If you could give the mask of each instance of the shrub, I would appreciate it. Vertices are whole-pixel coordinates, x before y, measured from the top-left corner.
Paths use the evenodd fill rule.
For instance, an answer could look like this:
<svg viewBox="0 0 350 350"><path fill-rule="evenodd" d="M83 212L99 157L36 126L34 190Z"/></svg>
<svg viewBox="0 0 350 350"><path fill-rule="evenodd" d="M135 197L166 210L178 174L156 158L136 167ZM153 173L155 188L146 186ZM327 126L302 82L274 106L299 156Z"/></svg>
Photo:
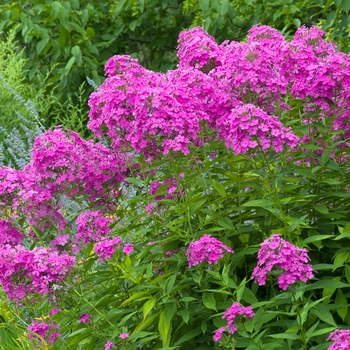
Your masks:
<svg viewBox="0 0 350 350"><path fill-rule="evenodd" d="M265 26L253 26L245 42L226 42L219 45L200 27L180 34L178 69L164 73L156 73L145 68L129 56L114 56L106 64L107 79L90 98L90 128L103 142L84 141L74 132L60 128L51 129L36 139L30 163L22 171L5 167L0 170L0 200L4 227L15 236L2 246L2 264L14 266L6 276L6 292L27 309L32 340L39 345L54 342L51 348L98 349L221 349L322 349L347 347L350 321L347 302L350 284L348 243L349 237L348 107L349 79L348 57L323 38L324 33L315 27L301 27L289 43L276 29ZM24 265L22 257L27 253L33 264ZM21 246L10 246L17 242L20 233L24 236ZM22 290L29 290L31 301Z"/></svg>

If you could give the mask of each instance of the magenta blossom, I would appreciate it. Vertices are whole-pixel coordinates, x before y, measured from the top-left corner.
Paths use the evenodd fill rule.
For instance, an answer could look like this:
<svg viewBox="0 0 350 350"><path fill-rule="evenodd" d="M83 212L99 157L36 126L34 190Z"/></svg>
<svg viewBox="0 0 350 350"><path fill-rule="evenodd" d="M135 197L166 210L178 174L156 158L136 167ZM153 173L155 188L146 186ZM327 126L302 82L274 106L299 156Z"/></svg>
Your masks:
<svg viewBox="0 0 350 350"><path fill-rule="evenodd" d="M115 237L111 239L109 239L103 238L100 242L96 243L94 248L95 252L99 258L100 260L109 259L114 254L116 250L116 246L119 246L122 242L121 238L119 237Z"/></svg>
<svg viewBox="0 0 350 350"><path fill-rule="evenodd" d="M124 339L125 339L130 336L129 335L128 333L123 333L121 334L120 334L119 338Z"/></svg>
<svg viewBox="0 0 350 350"><path fill-rule="evenodd" d="M216 342L220 340L225 330L227 329L229 334L233 334L237 329L237 324L236 326L237 318L240 316L244 316L248 318L252 318L255 315L252 309L252 307L248 306L244 307L238 302L234 302L231 307L227 309L222 317L222 318L227 320L227 324L226 327L222 327L217 330L213 337L214 341L216 341Z"/></svg>
<svg viewBox="0 0 350 350"><path fill-rule="evenodd" d="M306 263L310 260L306 249L297 247L286 241L281 238L281 234L273 234L271 237L263 241L260 249L258 253L258 262L256 267L254 268L252 278L260 285L265 285L268 274L275 266L279 269L283 270L282 274L278 277L278 284L281 289L286 290L289 286L297 281L301 281L305 282L314 277L314 271L311 265Z"/></svg>
<svg viewBox="0 0 350 350"><path fill-rule="evenodd" d="M91 317L89 314L84 314L80 317L79 321L83 323L88 323Z"/></svg>
<svg viewBox="0 0 350 350"><path fill-rule="evenodd" d="M197 241L191 242L189 246L186 254L188 259L188 267L190 268L202 262L206 261L210 264L217 264L219 260L223 257L225 252L234 253L232 249L226 246L219 240L209 235L205 235Z"/></svg>
<svg viewBox="0 0 350 350"><path fill-rule="evenodd" d="M133 244L128 243L130 244L125 244L123 250L124 253L128 255L130 255L133 251Z"/></svg>
<svg viewBox="0 0 350 350"><path fill-rule="evenodd" d="M62 283L68 273L73 267L75 263L75 257L69 255L65 253L61 254L54 250L41 247L36 247L32 250L27 250L22 246L11 247L10 245L4 245L0 247L0 282L8 297L18 302L24 299L29 299L38 293L43 295L53 293L53 284L58 285Z"/></svg>
<svg viewBox="0 0 350 350"><path fill-rule="evenodd" d="M113 342L109 341L108 340L106 344L105 342L104 349L106 350L110 350L114 344Z"/></svg>
<svg viewBox="0 0 350 350"><path fill-rule="evenodd" d="M29 332L29 339L31 340L36 339L41 345L42 341L38 336L42 337L46 342L50 343L54 343L56 339L56 338L60 336L60 332L58 332L54 330L59 329L59 326L52 323L40 322L36 320L30 324L28 328Z"/></svg>
<svg viewBox="0 0 350 350"><path fill-rule="evenodd" d="M332 340L334 343L327 349L330 350L346 350L350 349L350 330L338 330L338 329L331 333L327 339L328 340Z"/></svg>
<svg viewBox="0 0 350 350"><path fill-rule="evenodd" d="M51 309L50 313L49 311L49 316L52 316L59 313L59 308L57 307L53 307L55 308Z"/></svg>

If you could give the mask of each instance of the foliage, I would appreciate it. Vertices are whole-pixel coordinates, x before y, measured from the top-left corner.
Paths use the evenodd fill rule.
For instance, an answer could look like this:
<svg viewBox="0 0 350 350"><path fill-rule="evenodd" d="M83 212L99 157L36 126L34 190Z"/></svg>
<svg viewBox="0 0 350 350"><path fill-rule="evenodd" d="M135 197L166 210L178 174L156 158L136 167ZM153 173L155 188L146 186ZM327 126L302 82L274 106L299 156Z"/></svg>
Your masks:
<svg viewBox="0 0 350 350"><path fill-rule="evenodd" d="M24 320L25 316L21 309L13 305L7 301L5 293L1 292L0 317L0 336L1 334L0 348L5 349L21 349L26 350L33 349L33 344L29 341L27 329L28 325Z"/></svg>
<svg viewBox="0 0 350 350"><path fill-rule="evenodd" d="M290 42L274 29L264 26L254 26L245 42L229 42L219 45L202 29L197 27L180 35L178 56L180 60L178 69L163 74L147 70L129 56L113 56L104 67L108 78L90 98L90 128L103 142L84 141L74 132L60 128L50 129L35 140L30 163L22 171L4 167L0 169L1 228L0 233L0 268L6 267L6 273L0 273L3 288L12 299L21 303L28 314L29 338L38 346L62 349L211 349L326 349L339 338L346 347L348 332L334 331L338 328L350 329L350 319L347 300L350 292L349 254L349 122L350 66L346 55L322 38L324 33L316 28L300 28Z"/></svg>
<svg viewBox="0 0 350 350"><path fill-rule="evenodd" d="M19 50L18 44L14 41L15 31L11 30L6 38L0 41L0 82L1 86L0 101L0 109L2 125L8 130L10 130L14 127L18 127L23 121L18 114L24 114L29 121L32 121L36 120L36 115L31 110L32 105L36 104L40 109L43 105L42 96L43 91L42 88L35 89L31 84L24 83L25 78L24 77L26 61L23 56L23 52Z"/></svg>
<svg viewBox="0 0 350 350"><path fill-rule="evenodd" d="M41 72L42 76L50 75L46 85L47 93L56 97L49 106L48 112L41 115L52 125L57 125L57 117L65 106L67 101L77 102L75 95L87 75L99 86L103 80L103 65L111 55L128 53L138 58L143 66L151 70L164 71L177 67L175 53L177 36L181 29L201 25L220 42L227 39L240 40L244 38L249 28L256 23L271 25L287 34L291 34L303 24L310 26L316 24L328 30L329 38L336 40L341 50L347 51L349 46L349 0L340 1L312 0L303 1L279 0L273 2L260 0L243 1L239 0L230 1L188 0L111 0L107 2L78 0L70 1L61 0L49 2L42 0L27 0L15 2L8 0L4 0L0 6L0 28L3 32L3 37L13 27L16 31L16 39L24 50L24 55L28 60L26 66L26 78L39 88L41 82L36 79L36 72ZM87 121L86 114L82 113L81 119L73 129L80 132L81 124ZM83 96L84 102L91 91L90 88ZM86 132L85 137L91 136Z"/></svg>
<svg viewBox="0 0 350 350"><path fill-rule="evenodd" d="M46 101L43 100L43 89L39 87L36 91L32 85L24 83L24 68L26 61L14 40L15 32L10 30L8 37L0 42L0 82L1 86L0 99L0 112L1 116L0 135L0 164L13 166L18 168L22 167L30 161L30 150L35 137L44 131L37 109L45 108Z"/></svg>

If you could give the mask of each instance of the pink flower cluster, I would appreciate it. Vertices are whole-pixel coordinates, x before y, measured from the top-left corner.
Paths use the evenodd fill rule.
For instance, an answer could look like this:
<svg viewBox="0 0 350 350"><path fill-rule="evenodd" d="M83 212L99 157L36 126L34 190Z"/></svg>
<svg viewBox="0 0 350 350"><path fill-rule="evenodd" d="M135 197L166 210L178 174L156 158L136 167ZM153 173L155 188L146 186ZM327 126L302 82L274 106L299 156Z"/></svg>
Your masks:
<svg viewBox="0 0 350 350"><path fill-rule="evenodd" d="M42 346L42 341L38 336L42 337L46 342L51 344L55 342L56 338L60 336L60 333L56 330L60 328L59 326L54 324L51 322L48 323L44 322L39 322L36 320L30 324L28 328L29 332L29 339L31 340L36 339Z"/></svg>
<svg viewBox="0 0 350 350"><path fill-rule="evenodd" d="M278 284L281 289L286 290L289 286L297 281L301 281L305 282L314 277L314 271L311 265L308 264L309 258L306 249L297 247L286 241L281 238L281 234L273 234L271 237L263 241L260 249L258 253L258 262L256 267L254 268L252 276L255 281L260 285L265 285L267 277L271 270L275 267L283 271L278 278Z"/></svg>
<svg viewBox="0 0 350 350"><path fill-rule="evenodd" d="M327 339L328 340L332 340L334 343L327 349L330 350L346 350L350 349L350 330L335 330L335 331L331 333Z"/></svg>
<svg viewBox="0 0 350 350"><path fill-rule="evenodd" d="M29 300L38 293L43 295L53 293L53 285L61 284L69 271L71 270L75 263L75 257L65 254L60 254L56 251L41 247L36 247L32 250L27 250L22 246L18 245L14 247L7 245L2 245L0 248L0 282L8 297L17 302L19 302L25 299Z"/></svg>
<svg viewBox="0 0 350 350"><path fill-rule="evenodd" d="M84 245L90 242L96 242L102 239L102 237L109 236L110 232L109 224L113 221L110 218L104 217L102 211L86 211L79 215L76 221L77 229L78 233L75 237L77 241L82 241Z"/></svg>
<svg viewBox="0 0 350 350"><path fill-rule="evenodd" d="M225 252L234 253L232 249L226 246L219 240L209 235L204 235L197 241L191 242L188 248L186 253L188 260L188 267L190 268L193 266L197 265L202 262L207 262L210 264L218 264L219 259L223 258Z"/></svg>
<svg viewBox="0 0 350 350"><path fill-rule="evenodd" d="M335 45L323 39L324 32L315 27L310 28L302 27L297 30L293 39L289 42L276 30L270 27L258 25L251 28L246 42L225 42L220 45L207 33L199 27L180 33L178 43L178 69L163 74L146 70L136 60L126 56L114 56L106 63L105 70L107 78L98 91L91 95L89 103L91 109L89 126L96 136L105 135L111 139L114 150L131 150L153 155L159 152L166 154L171 150L188 154L190 143L198 147L203 142L198 135L207 129L215 130L220 138L237 154L245 153L260 146L265 151L272 149L279 153L285 146L294 147L301 142L276 116L277 112L290 110L288 103L296 99L305 100L302 117L311 111L318 111L320 116L326 118L334 114L333 129L344 130L343 138L350 134L349 112L350 108L350 61L348 56L338 51Z"/></svg>
<svg viewBox="0 0 350 350"><path fill-rule="evenodd" d="M94 248L95 252L99 258L100 260L109 259L116 251L116 246L118 246L122 243L122 239L119 237L115 237L110 239L104 238L103 237L101 241L97 243L96 243Z"/></svg>
<svg viewBox="0 0 350 350"><path fill-rule="evenodd" d="M225 145L234 149L236 154L242 154L246 153L251 149L260 147L264 152L272 148L277 152L281 152L286 144L293 148L298 143L298 139L289 128L284 127L277 117L266 113L261 109L252 104L243 104L232 109L230 114L222 117L217 120L218 134L221 139L225 140Z"/></svg>
<svg viewBox="0 0 350 350"><path fill-rule="evenodd" d="M238 329L236 324L238 320L237 321L238 317L242 316L250 318L254 318L254 313L252 309L252 307L248 306L244 307L238 302L234 302L231 307L227 309L222 317L222 318L227 320L227 325L224 327L219 328L215 333L213 337L214 341L216 342L220 340L225 330L227 329L229 334L232 334Z"/></svg>
<svg viewBox="0 0 350 350"><path fill-rule="evenodd" d="M24 169L28 172L35 174L35 180L41 184L41 186L49 189L54 194L62 193L69 197L80 195L88 195L91 201L101 198L113 198L120 182L124 179L126 172L127 160L125 156L113 152L101 144L83 140L77 133L59 128L50 130L36 138L33 146L32 155L32 162Z"/></svg>
<svg viewBox="0 0 350 350"><path fill-rule="evenodd" d="M6 244L13 246L21 244L24 237L25 236L21 234L19 230L14 227L10 222L3 219L0 219L0 246Z"/></svg>

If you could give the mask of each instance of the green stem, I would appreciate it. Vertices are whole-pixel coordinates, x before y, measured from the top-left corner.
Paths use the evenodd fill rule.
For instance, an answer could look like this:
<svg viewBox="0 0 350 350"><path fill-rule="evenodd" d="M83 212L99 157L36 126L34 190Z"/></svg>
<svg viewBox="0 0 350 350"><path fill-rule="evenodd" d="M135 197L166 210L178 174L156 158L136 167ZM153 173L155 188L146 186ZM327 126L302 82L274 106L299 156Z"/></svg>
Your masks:
<svg viewBox="0 0 350 350"><path fill-rule="evenodd" d="M306 350L307 350L307 343L305 335L305 329L304 329L302 320L300 311L299 302L296 309L297 311L297 315L299 322L299 323L301 327L301 339L303 343L303 349ZM292 292L292 295L293 299L297 305L297 301L294 292Z"/></svg>
<svg viewBox="0 0 350 350"><path fill-rule="evenodd" d="M94 305L91 303L85 298L77 291L73 287L73 291L86 303L96 312L107 322L108 322L110 326L114 329L117 329L114 324L113 324L107 319L105 315L101 313L98 309L96 309Z"/></svg>

